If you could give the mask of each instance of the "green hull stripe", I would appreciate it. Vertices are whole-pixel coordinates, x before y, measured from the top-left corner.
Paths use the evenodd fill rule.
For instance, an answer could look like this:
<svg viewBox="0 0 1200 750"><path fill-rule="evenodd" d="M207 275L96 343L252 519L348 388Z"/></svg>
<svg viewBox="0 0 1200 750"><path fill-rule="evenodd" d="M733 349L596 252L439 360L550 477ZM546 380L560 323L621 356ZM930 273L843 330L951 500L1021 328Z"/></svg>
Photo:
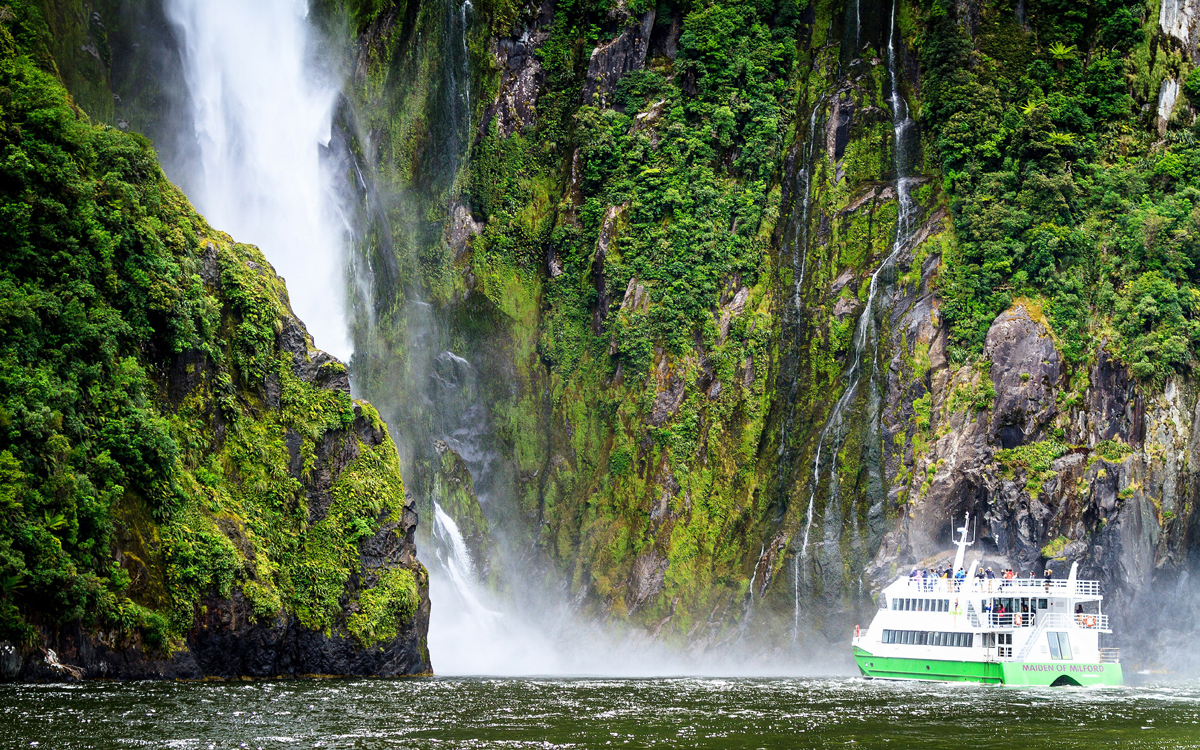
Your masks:
<svg viewBox="0 0 1200 750"><path fill-rule="evenodd" d="M1063 684L1119 686L1123 684L1121 664L1081 664L1065 662L1049 663L991 662L955 661L915 658L880 657L859 648L854 648L854 656L862 674L869 677L887 679L919 679L923 680L973 682L992 684L1049 686L1058 681Z"/></svg>

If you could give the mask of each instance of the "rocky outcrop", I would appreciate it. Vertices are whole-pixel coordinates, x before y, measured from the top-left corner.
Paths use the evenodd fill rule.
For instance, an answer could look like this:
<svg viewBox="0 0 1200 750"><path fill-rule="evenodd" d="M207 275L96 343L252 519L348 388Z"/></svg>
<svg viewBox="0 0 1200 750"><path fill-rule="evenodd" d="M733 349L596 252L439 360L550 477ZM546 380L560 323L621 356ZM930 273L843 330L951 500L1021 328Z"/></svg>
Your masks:
<svg viewBox="0 0 1200 750"><path fill-rule="evenodd" d="M1191 41L1195 37L1197 20L1200 15L1200 4L1193 0L1162 0L1159 10L1159 26L1163 34L1178 40L1184 50L1188 50L1195 56L1195 46Z"/></svg>
<svg viewBox="0 0 1200 750"><path fill-rule="evenodd" d="M540 4L536 18L517 36L504 39L493 39L492 54L500 71L501 78L497 95L483 119L484 132L494 118L498 133L505 138L535 124L538 98L544 79L544 72L537 52L548 38L553 9L553 3L548 0Z"/></svg>
<svg viewBox="0 0 1200 750"><path fill-rule="evenodd" d="M37 644L23 649L0 642L0 679L38 680L91 679L265 678L307 675L366 675L389 676L428 673L431 669L425 642L429 621L428 575L416 556L415 535L418 519L412 499L405 500L401 489L401 504L381 508L374 516L375 531L356 541L357 559L340 598L342 609L328 630L315 629L277 600L269 613L249 594L274 587L261 563L275 567L258 552L252 535L242 522L224 515L215 524L237 550L245 571L227 595L211 589L196 602L193 622L183 638L162 647L150 647L143 639L118 631L89 627L79 621L57 626L42 626ZM395 447L371 405L355 403L352 420L343 428L326 431L315 444L308 466L299 455L303 442L289 430L287 442L293 458L286 469L301 488L307 510L307 527L317 527L339 500L338 493L360 491L363 486L346 479L358 462L376 451L394 455ZM360 608L360 595L374 588L393 571L408 571L416 585L414 605L393 636L369 645L347 625ZM313 347L311 338L282 295L283 312L275 345L290 356L296 376L319 389L350 393L346 368L340 361ZM131 574L133 598L151 597L153 589L168 584L164 555L143 537L158 534L151 519L125 515L119 525L114 552L117 561ZM201 395L218 371L201 357L203 365L174 371L187 373L187 383L167 383L167 390ZM282 291L282 283L259 256L252 269L275 281ZM280 408L268 377L263 390L268 408ZM209 241L206 252L215 257L218 247Z"/></svg>
<svg viewBox="0 0 1200 750"><path fill-rule="evenodd" d="M984 353L991 365L990 376L996 397L990 411L990 437L1004 448L1012 448L1037 439L1056 415L1055 394L1061 378L1061 358L1045 327L1031 319L1025 307L1020 305L995 319L987 335Z"/></svg>
<svg viewBox="0 0 1200 750"><path fill-rule="evenodd" d="M644 67L656 15L653 8L636 17L629 14L622 3L612 13L625 27L614 39L593 49L589 59L582 100L585 105L601 108L610 105L610 98L619 80L624 74Z"/></svg>

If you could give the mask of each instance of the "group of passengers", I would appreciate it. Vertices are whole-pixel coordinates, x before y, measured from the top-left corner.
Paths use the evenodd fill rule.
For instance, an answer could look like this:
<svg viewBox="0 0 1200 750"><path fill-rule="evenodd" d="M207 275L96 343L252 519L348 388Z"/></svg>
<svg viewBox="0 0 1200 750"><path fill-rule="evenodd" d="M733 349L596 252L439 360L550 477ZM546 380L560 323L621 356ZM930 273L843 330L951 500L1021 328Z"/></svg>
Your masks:
<svg viewBox="0 0 1200 750"><path fill-rule="evenodd" d="M921 569L914 567L909 576L910 586L914 586L923 591L931 592L936 590L959 591L968 574L961 567L952 572L951 568L939 569L935 568ZM1011 586L1012 582L1020 579L1013 569L1007 568L998 575L989 567L977 567L974 575L977 587L982 590L986 584L987 591L1003 590ZM1053 571L1047 568L1042 576L1047 592L1050 587L1050 581L1053 577ZM1028 586L1036 586L1038 580L1032 570L1028 577ZM995 584L998 579L1000 585ZM942 582L939 586L938 581Z"/></svg>

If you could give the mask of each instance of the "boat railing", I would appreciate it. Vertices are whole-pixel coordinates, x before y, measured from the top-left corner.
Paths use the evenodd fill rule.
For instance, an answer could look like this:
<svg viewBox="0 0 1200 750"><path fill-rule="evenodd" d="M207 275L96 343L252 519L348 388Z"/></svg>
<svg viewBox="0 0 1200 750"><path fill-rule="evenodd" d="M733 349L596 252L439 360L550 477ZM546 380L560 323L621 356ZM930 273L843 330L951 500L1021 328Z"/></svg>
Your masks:
<svg viewBox="0 0 1200 750"><path fill-rule="evenodd" d="M1099 648L1100 656L1100 663L1119 663L1119 648Z"/></svg>
<svg viewBox="0 0 1200 750"><path fill-rule="evenodd" d="M1047 612L1043 610L1038 612L1004 613L987 613L988 626L995 628L1028 628L1041 624L1048 628L1066 628L1073 627L1085 629L1109 630L1109 615L1078 613L1074 615Z"/></svg>
<svg viewBox="0 0 1200 750"><path fill-rule="evenodd" d="M988 626L994 628L1016 628L1033 627L1036 623L1036 613L1028 612L1023 613L987 613L987 618Z"/></svg>
<svg viewBox="0 0 1200 750"><path fill-rule="evenodd" d="M907 578L907 586L909 590L924 593L983 593L1016 595L1053 594L1073 596L1100 596L1100 582L1093 580L1074 580L1074 590L1070 589L1070 579L1039 579L1017 578L1010 580L998 578L989 579Z"/></svg>

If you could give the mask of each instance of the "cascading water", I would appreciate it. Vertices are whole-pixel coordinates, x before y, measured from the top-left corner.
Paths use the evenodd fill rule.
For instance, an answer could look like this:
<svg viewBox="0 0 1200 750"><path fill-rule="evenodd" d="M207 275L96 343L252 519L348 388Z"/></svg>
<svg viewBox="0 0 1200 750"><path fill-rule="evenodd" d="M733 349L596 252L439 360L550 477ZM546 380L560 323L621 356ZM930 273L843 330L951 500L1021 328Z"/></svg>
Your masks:
<svg viewBox="0 0 1200 750"><path fill-rule="evenodd" d="M433 532L440 544L437 554L441 569L446 572L451 581L454 593L470 618L485 625L490 624L500 617L500 613L485 606L482 600L484 593L476 577L476 572L466 543L457 524L442 508L435 500L434 505L434 521Z"/></svg>
<svg viewBox="0 0 1200 750"><path fill-rule="evenodd" d="M200 164L192 165L187 175L173 175L205 217L240 241L257 244L287 283L292 304L314 338L316 345L345 360L352 353L344 310L347 226L339 210L338 187L323 163L323 153L330 143L332 118L341 83L319 64L317 36L309 21L307 0L165 0L165 8L181 50Z"/></svg>
<svg viewBox="0 0 1200 750"><path fill-rule="evenodd" d="M827 442L832 438L828 471L829 498L826 505L826 516L830 515L840 496L837 457L845 436L844 419L846 410L857 396L864 374L873 382L878 363L878 342L876 334L876 301L880 290L881 274L894 267L897 258L908 246L913 236L916 205L910 192L916 181L911 175L910 140L914 123L909 116L907 104L900 91L900 77L897 65L895 44L897 0L893 0L888 39L887 54L894 135L894 160L898 213L894 238L889 253L870 277L867 299L856 324L853 339L853 358L843 377L847 387L835 404L818 437L812 473L810 497L806 511L801 547L794 564L794 628L798 629L802 593L800 580L806 567L817 494L822 480L822 456ZM862 546L856 517L853 542L857 546ZM877 409L871 409L871 419L878 419ZM863 357L870 347L869 362ZM827 536L834 524L827 523Z"/></svg>

